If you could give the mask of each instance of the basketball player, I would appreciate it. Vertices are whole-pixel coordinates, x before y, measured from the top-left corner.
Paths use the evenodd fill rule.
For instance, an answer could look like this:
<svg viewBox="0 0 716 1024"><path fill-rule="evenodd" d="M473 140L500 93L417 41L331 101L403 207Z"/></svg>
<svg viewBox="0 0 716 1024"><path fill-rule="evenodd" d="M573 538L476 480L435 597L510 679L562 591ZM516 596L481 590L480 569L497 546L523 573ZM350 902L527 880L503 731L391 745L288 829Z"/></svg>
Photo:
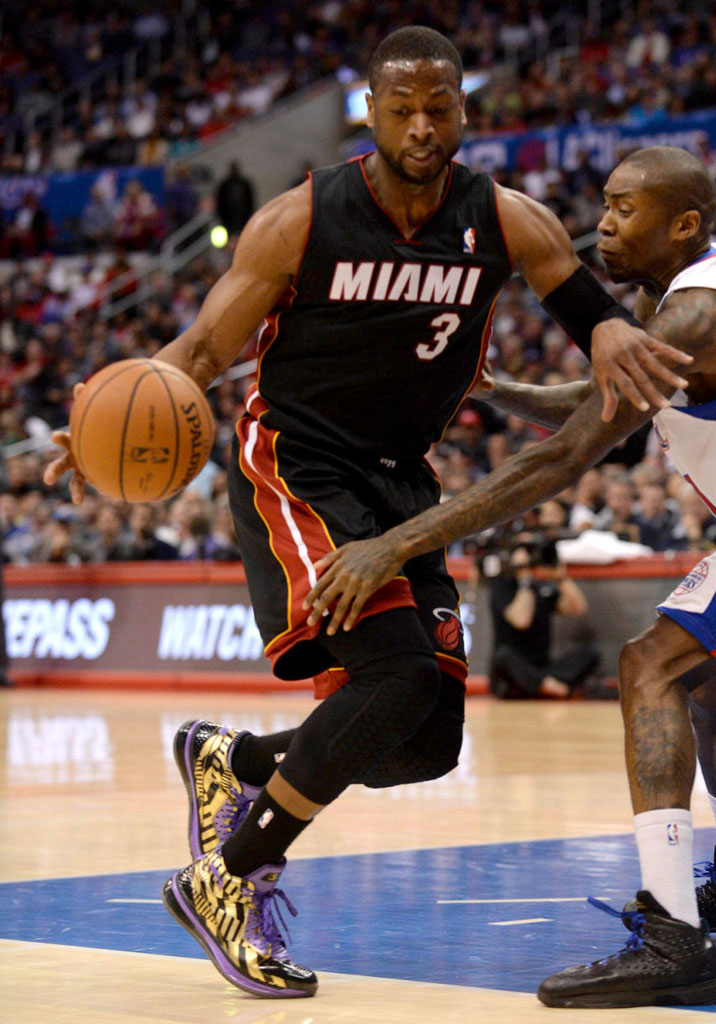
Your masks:
<svg viewBox="0 0 716 1024"><path fill-rule="evenodd" d="M557 973L543 982L538 995L547 1005L609 1007L665 1003L696 1004L716 1001L716 954L707 925L716 927L714 875L695 895L692 878L692 827L689 806L695 768L695 744L689 720L688 690L694 689L693 713L708 786L716 798L713 744L716 703L716 677L712 656L716 648L716 553L708 554L660 606L655 624L625 646L620 661L621 700L626 730L626 756L642 875L642 888L622 914L633 935L623 952L591 965ZM688 371L688 402L683 392L654 417L662 447L713 511L716 504L716 251L710 240L716 216L716 193L709 172L687 151L671 147L655 147L632 154L613 171L605 188L606 210L600 223L600 251L612 280L641 282L636 312L651 334L694 355ZM503 467L455 498L387 532L382 538L350 545L325 557L316 566L323 574L306 601L314 608L309 623L336 603L326 634L349 633L368 593L395 574L406 561L470 533L507 521L566 487L649 417L622 400L611 423L600 421L598 393L594 392L575 409L555 436L509 460Z"/></svg>
<svg viewBox="0 0 716 1024"><path fill-rule="evenodd" d="M676 387L680 378L657 361L654 354L684 360L680 353L647 336L577 260L567 234L549 210L453 162L465 123L460 57L443 35L413 26L391 34L377 49L370 66L369 120L378 150L359 160L313 173L312 180L273 200L250 220L237 245L232 267L209 293L193 326L157 354L207 386L231 363L262 321L259 375L239 424L230 475L230 497L256 617L276 675L286 679L318 676L317 695L326 697L295 732L268 737L241 736L206 722L189 722L177 735L174 748L190 795L190 840L195 862L166 882L164 902L229 981L255 994L273 997L311 996L318 985L313 972L292 962L270 911L288 847L321 809L353 783L386 786L440 777L456 765L462 737L466 664L458 612L458 596L441 551L426 550L370 596L350 632L328 633L303 605L317 578L312 564L344 541L377 535L439 501L439 488L423 456L443 430L481 370L496 296L514 270L519 270L548 310L598 363L607 408L616 382L640 407L661 399L644 368ZM47 472L49 482L73 464L68 453ZM83 480L75 475L72 495L81 498Z"/></svg>

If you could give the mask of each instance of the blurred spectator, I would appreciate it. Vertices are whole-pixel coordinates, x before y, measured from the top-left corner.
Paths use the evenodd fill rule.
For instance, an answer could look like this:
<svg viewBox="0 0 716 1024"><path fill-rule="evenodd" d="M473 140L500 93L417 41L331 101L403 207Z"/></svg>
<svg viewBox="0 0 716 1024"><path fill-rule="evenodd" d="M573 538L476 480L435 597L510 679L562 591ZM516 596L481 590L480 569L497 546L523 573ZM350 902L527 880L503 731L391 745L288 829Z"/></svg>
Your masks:
<svg viewBox="0 0 716 1024"><path fill-rule="evenodd" d="M115 216L114 205L100 184L95 183L90 190L90 196L82 212L81 221L81 233L84 244L90 250L107 247L113 239L114 234Z"/></svg>
<svg viewBox="0 0 716 1024"><path fill-rule="evenodd" d="M568 535L569 506L566 502L558 498L553 498L539 506L537 510L537 521L539 529L547 537L554 539Z"/></svg>
<svg viewBox="0 0 716 1024"><path fill-rule="evenodd" d="M123 113L126 119L126 125L130 136L136 140L144 140L154 131L156 126L154 105L151 104L146 93L140 92L134 99L130 106L125 107Z"/></svg>
<svg viewBox="0 0 716 1024"><path fill-rule="evenodd" d="M653 19L644 19L630 42L626 52L625 61L629 68L640 68L646 65L662 65L668 60L670 49L670 44L668 36L660 30Z"/></svg>
<svg viewBox="0 0 716 1024"><path fill-rule="evenodd" d="M131 559L133 551L133 539L131 531L125 522L119 508L115 503L104 501L99 507L95 523L95 536L93 540L93 561L118 561Z"/></svg>
<svg viewBox="0 0 716 1024"><path fill-rule="evenodd" d="M137 144L134 138L130 134L126 125L121 119L117 118L113 122L104 143L97 148L96 159L103 164L110 167L132 165L136 162Z"/></svg>
<svg viewBox="0 0 716 1024"><path fill-rule="evenodd" d="M192 183L189 167L185 164L179 164L175 168L166 189L166 211L169 229L171 233L193 218L198 212L200 199L199 194Z"/></svg>
<svg viewBox="0 0 716 1024"><path fill-rule="evenodd" d="M605 495L605 506L592 518L592 527L596 529L607 530L616 534L619 539L634 542L640 542L640 530L634 514L635 498L634 488L628 474L624 473L614 477L606 484Z"/></svg>
<svg viewBox="0 0 716 1024"><path fill-rule="evenodd" d="M153 198L137 179L131 179L126 183L123 195L117 204L115 211L115 222L114 239L119 246L133 252L152 249L158 244L160 224L158 210Z"/></svg>
<svg viewBox="0 0 716 1024"><path fill-rule="evenodd" d="M603 479L598 469L590 469L584 474L575 487L575 496L569 519L569 529L576 534L594 527L596 515L603 506Z"/></svg>
<svg viewBox="0 0 716 1024"><path fill-rule="evenodd" d="M681 524L684 533L686 544L689 550L712 550L716 545L716 520L709 509L691 485L686 480L681 480L677 490L677 498L681 513Z"/></svg>
<svg viewBox="0 0 716 1024"><path fill-rule="evenodd" d="M177 548L158 537L156 533L159 517L156 507L151 505L137 504L132 507L129 517L129 524L132 531L131 550L129 556L134 560L175 560L178 556Z"/></svg>
<svg viewBox="0 0 716 1024"><path fill-rule="evenodd" d="M157 125L153 125L149 132L139 143L137 149L137 164L141 166L163 166L168 156L170 148L170 143Z"/></svg>
<svg viewBox="0 0 716 1024"><path fill-rule="evenodd" d="M42 517L36 515L33 525L33 530L36 534L30 557L31 562L40 562L78 564L85 560L77 549L75 542L75 524L78 518L77 512L69 505L54 510L44 523L47 508L42 506Z"/></svg>
<svg viewBox="0 0 716 1024"><path fill-rule="evenodd" d="M227 497L218 501L213 524L207 545L205 557L209 557L216 561L239 561L241 556L236 543L233 518Z"/></svg>
<svg viewBox="0 0 716 1024"><path fill-rule="evenodd" d="M84 147L72 125L64 125L60 131L57 141L50 151L49 161L51 170L56 172L65 173L74 172L79 167Z"/></svg>
<svg viewBox="0 0 716 1024"><path fill-rule="evenodd" d="M43 500L43 495L39 488L33 488L28 486L16 491L3 542L4 557L11 563L26 564L36 559L36 553L44 541L45 530L50 522L53 510L51 506ZM40 560L46 560L47 551L42 550Z"/></svg>
<svg viewBox="0 0 716 1024"><path fill-rule="evenodd" d="M697 143L696 154L709 171L713 177L716 177L716 153L713 148L707 135L704 133Z"/></svg>
<svg viewBox="0 0 716 1024"><path fill-rule="evenodd" d="M216 190L215 198L216 210L219 221L227 230L230 235L238 235L254 211L255 205L253 188L250 182L241 171L238 162L232 160L227 174L220 182Z"/></svg>
<svg viewBox="0 0 716 1024"><path fill-rule="evenodd" d="M40 133L36 131L30 131L28 135L23 156L22 173L32 175L43 173L47 168L49 160L45 143Z"/></svg>
<svg viewBox="0 0 716 1024"><path fill-rule="evenodd" d="M599 662L599 652L585 644L555 657L552 647L552 621L555 614L582 616L587 612L587 603L583 593L557 561L554 545L522 543L518 541L512 552L506 570L491 581L490 603L494 635L490 674L490 686L493 693L500 698L533 697L565 698L594 671ZM534 575L537 566L540 570L539 578Z"/></svg>
<svg viewBox="0 0 716 1024"><path fill-rule="evenodd" d="M662 483L644 483L639 490L639 508L634 520L639 530L639 541L657 552L672 550L683 550L687 545L685 531L679 515L667 506L666 489Z"/></svg>
<svg viewBox="0 0 716 1024"><path fill-rule="evenodd" d="M33 192L27 192L3 238L0 239L0 257L4 258L19 259L36 256L47 248L51 237L50 223L46 212Z"/></svg>

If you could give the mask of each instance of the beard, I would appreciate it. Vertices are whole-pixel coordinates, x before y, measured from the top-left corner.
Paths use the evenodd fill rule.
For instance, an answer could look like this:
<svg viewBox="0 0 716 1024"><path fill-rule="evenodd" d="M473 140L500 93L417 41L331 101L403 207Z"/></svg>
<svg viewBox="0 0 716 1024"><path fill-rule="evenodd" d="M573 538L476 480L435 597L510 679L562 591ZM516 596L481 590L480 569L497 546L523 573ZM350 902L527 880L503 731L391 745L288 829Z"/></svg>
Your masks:
<svg viewBox="0 0 716 1024"><path fill-rule="evenodd" d="M396 160L376 139L376 148L382 159L399 179L406 183L414 185L429 185L438 179L443 173L449 161L459 147L457 145L449 157L442 149L435 151L439 158L433 165L423 168L416 168L414 172L406 168L400 158Z"/></svg>

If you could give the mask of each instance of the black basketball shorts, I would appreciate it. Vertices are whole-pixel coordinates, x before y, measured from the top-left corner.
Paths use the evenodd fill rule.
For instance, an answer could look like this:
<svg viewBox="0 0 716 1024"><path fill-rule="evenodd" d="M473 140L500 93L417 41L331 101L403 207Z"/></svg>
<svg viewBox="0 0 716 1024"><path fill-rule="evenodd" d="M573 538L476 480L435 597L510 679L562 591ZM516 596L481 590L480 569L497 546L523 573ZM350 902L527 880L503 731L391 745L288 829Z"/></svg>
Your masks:
<svg viewBox="0 0 716 1024"><path fill-rule="evenodd" d="M229 473L229 493L237 535L257 624L276 676L285 679L300 679L318 676L333 667L330 654L315 640L322 624L309 627L302 603L317 579L313 566L324 554L349 541L375 536L438 502L440 486L428 463L418 460L406 466L387 467L378 461L362 463L319 451L265 426L248 413L238 421ZM416 607L422 623L435 648L441 669L463 681L467 673L457 589L446 568L442 549L410 560L401 574L373 594L362 610L360 619L394 607ZM338 673L328 691L341 682Z"/></svg>

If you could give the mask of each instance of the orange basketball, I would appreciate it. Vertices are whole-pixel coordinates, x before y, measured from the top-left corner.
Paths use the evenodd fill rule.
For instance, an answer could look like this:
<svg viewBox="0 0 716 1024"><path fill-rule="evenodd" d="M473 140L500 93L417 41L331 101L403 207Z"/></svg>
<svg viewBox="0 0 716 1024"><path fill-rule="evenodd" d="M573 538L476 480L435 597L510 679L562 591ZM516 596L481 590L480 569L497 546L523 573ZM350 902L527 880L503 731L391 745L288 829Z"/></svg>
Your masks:
<svg viewBox="0 0 716 1024"><path fill-rule="evenodd" d="M109 497L136 503L159 501L172 496L189 484L205 464L213 445L214 423L210 407L204 394L190 377L174 366L154 359L135 358L112 363L91 377L73 405L70 417L70 432L72 453L80 471L97 490Z"/></svg>

